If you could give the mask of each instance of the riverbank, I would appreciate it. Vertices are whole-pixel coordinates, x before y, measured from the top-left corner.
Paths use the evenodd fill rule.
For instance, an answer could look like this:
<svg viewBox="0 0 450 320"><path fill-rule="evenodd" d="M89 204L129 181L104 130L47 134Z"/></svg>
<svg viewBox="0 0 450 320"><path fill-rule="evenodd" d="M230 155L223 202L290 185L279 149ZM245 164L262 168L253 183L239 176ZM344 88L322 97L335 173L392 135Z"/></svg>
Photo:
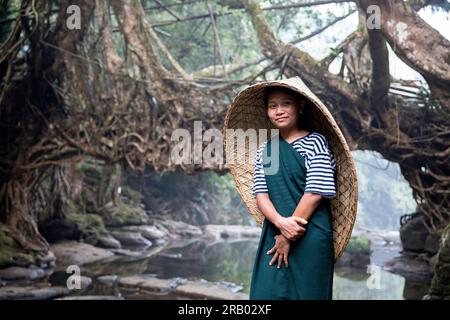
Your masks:
<svg viewBox="0 0 450 320"><path fill-rule="evenodd" d="M185 299L206 299L241 300L249 297L240 291L242 287L226 282L214 282L202 280L195 281L181 278L161 279L149 274L139 274L123 277L116 275L101 274L90 277L83 275L85 270L89 271L89 266L99 262L107 264L123 257L128 259L143 260L162 253L162 251L184 246L194 242L202 242L212 245L221 241L241 241L245 239L251 239L258 240L260 228L234 225L207 225L200 227L177 221L155 219L153 225L132 225L109 229L111 236L110 241L101 242L103 248L86 243L69 240L62 240L52 244L48 262L42 265L16 266L0 269L0 299L83 299L83 294L87 292L94 284L108 286L116 291L116 295L84 295L85 299L123 299L124 294L127 298L150 297L154 295ZM79 286L71 289L69 284L77 284L76 278L79 274ZM74 273L74 267L79 273Z"/></svg>
<svg viewBox="0 0 450 320"><path fill-rule="evenodd" d="M238 299L248 299L248 288L253 259L260 233L260 228L231 225L206 225L201 227L175 221L163 220L155 221L150 225L123 226L118 228L108 228L112 238L120 244L110 248L102 248L86 243L69 240L57 241L51 247L53 261L41 266L15 267L0 270L0 275L3 279L0 289L0 299ZM370 292L365 282L370 276L369 266L374 265L384 269L384 263L390 259L399 255L401 248L398 233L383 233L365 229L354 229L352 240L344 254L336 265L336 297L343 299L353 299L351 293L357 290L364 290L357 295L369 299L383 297L383 291ZM400 279L383 271L382 282L407 288L412 286L407 281L403 284ZM67 284L77 285L77 281L68 281L74 271L68 273L67 267L75 265L79 267L79 288L68 289ZM407 298L419 299L425 285L421 284L420 291L414 286Z"/></svg>

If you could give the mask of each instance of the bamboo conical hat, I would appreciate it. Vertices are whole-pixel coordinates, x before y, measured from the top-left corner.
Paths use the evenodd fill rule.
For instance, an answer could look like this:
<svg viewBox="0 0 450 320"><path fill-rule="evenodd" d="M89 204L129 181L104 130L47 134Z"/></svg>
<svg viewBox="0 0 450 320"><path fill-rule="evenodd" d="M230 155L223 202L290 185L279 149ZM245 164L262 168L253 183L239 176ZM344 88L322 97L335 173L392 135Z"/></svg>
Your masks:
<svg viewBox="0 0 450 320"><path fill-rule="evenodd" d="M341 256L350 238L356 217L358 195L356 170L349 147L333 116L322 102L304 83L299 77L287 78L289 79L262 82L249 86L237 95L228 109L223 130L226 155L236 154L236 161L227 163L236 185L238 191L252 216L258 225L262 227L264 216L257 207L256 200L252 193L256 147L262 144L260 129L274 129L272 123L268 120L264 100L265 89L270 86L282 86L293 90L305 97L307 102L303 114L313 131L323 134L327 140L330 150L336 161L336 173L335 177L336 191L336 196L331 199L335 261ZM228 129L256 130L256 136L249 135L244 148L237 148L238 143L236 139L228 141L227 133ZM308 106L311 110L306 113Z"/></svg>

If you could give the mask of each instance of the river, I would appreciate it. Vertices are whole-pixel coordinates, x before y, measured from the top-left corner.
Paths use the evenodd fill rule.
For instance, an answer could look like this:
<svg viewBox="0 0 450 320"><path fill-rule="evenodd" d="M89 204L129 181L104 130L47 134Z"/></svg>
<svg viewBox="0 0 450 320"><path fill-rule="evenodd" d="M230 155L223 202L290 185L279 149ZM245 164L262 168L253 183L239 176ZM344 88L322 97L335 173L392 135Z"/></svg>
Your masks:
<svg viewBox="0 0 450 320"><path fill-rule="evenodd" d="M82 295L121 295L127 299L177 299L178 297L168 294L160 295L120 289L114 286L104 285L95 279L101 275L111 275L126 276L140 274L146 274L165 279L178 277L192 280L220 282L237 291L248 293L254 257L256 252L257 240L229 241L223 241L212 243L197 240L190 243L179 243L163 248L159 251L152 248L153 252L158 252L146 257L116 257L112 260L101 261L83 267L83 273L93 278L93 284ZM333 286L333 300L347 300L360 299L367 300L386 299L390 300L419 299L425 294L429 286L430 279L408 278L388 272L382 268L383 262L399 254L400 248L396 246L380 246L372 248L371 263L370 268L336 267Z"/></svg>

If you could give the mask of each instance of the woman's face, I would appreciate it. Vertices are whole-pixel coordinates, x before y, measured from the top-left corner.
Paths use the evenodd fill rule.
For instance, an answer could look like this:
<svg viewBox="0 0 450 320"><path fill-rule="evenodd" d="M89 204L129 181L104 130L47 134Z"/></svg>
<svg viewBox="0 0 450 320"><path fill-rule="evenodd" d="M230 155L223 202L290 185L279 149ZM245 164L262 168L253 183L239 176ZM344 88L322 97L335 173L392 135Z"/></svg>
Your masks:
<svg viewBox="0 0 450 320"><path fill-rule="evenodd" d="M298 128L298 120L300 115L299 112L303 110L304 105L292 96L288 94L281 92L274 92L269 95L268 100L267 113L270 120L275 127L279 129L289 129Z"/></svg>

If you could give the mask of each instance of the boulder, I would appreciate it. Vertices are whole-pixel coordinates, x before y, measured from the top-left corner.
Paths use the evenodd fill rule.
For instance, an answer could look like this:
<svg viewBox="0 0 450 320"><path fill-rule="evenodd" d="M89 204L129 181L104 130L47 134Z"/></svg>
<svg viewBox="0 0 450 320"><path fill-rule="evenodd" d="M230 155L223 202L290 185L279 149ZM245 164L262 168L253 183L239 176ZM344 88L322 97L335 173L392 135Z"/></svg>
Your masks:
<svg viewBox="0 0 450 320"><path fill-rule="evenodd" d="M176 287L175 292L180 295L185 296L189 298L204 299L223 300L249 300L248 294L243 293L239 292L234 292L231 289L219 284L210 282L194 281L187 281L187 282Z"/></svg>
<svg viewBox="0 0 450 320"><path fill-rule="evenodd" d="M7 281L30 281L40 279L45 276L45 271L40 268L29 268L17 267L13 266L15 267L11 267L4 269L0 269L0 279Z"/></svg>
<svg viewBox="0 0 450 320"><path fill-rule="evenodd" d="M149 291L156 292L168 292L172 289L172 284L171 280L167 279L160 279L153 276L145 275L138 275L134 276L123 277L119 281L119 286L126 288L137 288Z"/></svg>
<svg viewBox="0 0 450 320"><path fill-rule="evenodd" d="M95 247L89 244L72 241L66 241L51 245L51 249L55 255L57 260L56 261L59 266L77 265L79 266L88 263L108 258L114 255L111 251Z"/></svg>
<svg viewBox="0 0 450 320"><path fill-rule="evenodd" d="M433 271L427 259L419 254L410 253L404 252L401 256L395 257L390 260L386 261L384 265L386 270L394 273L406 276L412 276L427 277L432 275Z"/></svg>
<svg viewBox="0 0 450 320"><path fill-rule="evenodd" d="M424 250L431 255L433 255L437 253L439 249L441 236L439 233L432 233L428 234L425 241Z"/></svg>
<svg viewBox="0 0 450 320"><path fill-rule="evenodd" d="M166 229L169 236L174 237L189 238L200 237L204 234L201 228L181 221L169 220L158 220L153 224L162 230Z"/></svg>
<svg viewBox="0 0 450 320"><path fill-rule="evenodd" d="M53 252L49 250L45 256L37 256L36 259L36 264L40 266L42 268L47 268L54 267L55 265L56 258Z"/></svg>
<svg viewBox="0 0 450 320"><path fill-rule="evenodd" d="M84 295L86 296L80 295L82 296L69 296L61 298L55 299L58 300L125 300L123 299L125 298L116 296L96 295Z"/></svg>
<svg viewBox="0 0 450 320"><path fill-rule="evenodd" d="M403 225L400 229L400 237L404 251L424 252L426 239L429 233L424 224L423 217L417 217L409 220L405 223Z"/></svg>
<svg viewBox="0 0 450 320"><path fill-rule="evenodd" d="M141 257L145 255L146 254L140 251L134 251L127 249L111 249L112 252L120 256L133 257Z"/></svg>
<svg viewBox="0 0 450 320"><path fill-rule="evenodd" d="M258 239L261 233L261 229L259 227L236 225L213 225L209 224L211 225L206 225L202 226L203 232L204 230L205 237L211 238L216 240L223 239Z"/></svg>
<svg viewBox="0 0 450 320"><path fill-rule="evenodd" d="M150 247L152 244L152 242L143 237L139 232L123 231L112 231L112 233L113 237L117 239L123 246L130 247Z"/></svg>
<svg viewBox="0 0 450 320"><path fill-rule="evenodd" d="M96 246L103 248L112 249L120 249L121 247L121 243L116 239L110 235L104 235L102 236L101 236L97 239Z"/></svg>
<svg viewBox="0 0 450 320"><path fill-rule="evenodd" d="M339 259L335 262L335 267L351 267L365 269L370 263L370 253L361 251L359 252L344 252Z"/></svg>
<svg viewBox="0 0 450 320"><path fill-rule="evenodd" d="M97 277L97 279L96 280L101 283L110 286L112 286L118 282L119 278L117 275L102 275L104 276Z"/></svg>
<svg viewBox="0 0 450 320"><path fill-rule="evenodd" d="M0 287L0 300L13 300L18 299L25 300L42 300L51 299L63 296L69 294L70 290L65 287L37 287L29 286L25 287L9 286Z"/></svg>
<svg viewBox="0 0 450 320"><path fill-rule="evenodd" d="M121 230L135 232L137 232L147 239L152 240L163 238L168 236L167 233L166 233L159 229L155 226L149 225L143 225L141 226L129 226L121 228Z"/></svg>

